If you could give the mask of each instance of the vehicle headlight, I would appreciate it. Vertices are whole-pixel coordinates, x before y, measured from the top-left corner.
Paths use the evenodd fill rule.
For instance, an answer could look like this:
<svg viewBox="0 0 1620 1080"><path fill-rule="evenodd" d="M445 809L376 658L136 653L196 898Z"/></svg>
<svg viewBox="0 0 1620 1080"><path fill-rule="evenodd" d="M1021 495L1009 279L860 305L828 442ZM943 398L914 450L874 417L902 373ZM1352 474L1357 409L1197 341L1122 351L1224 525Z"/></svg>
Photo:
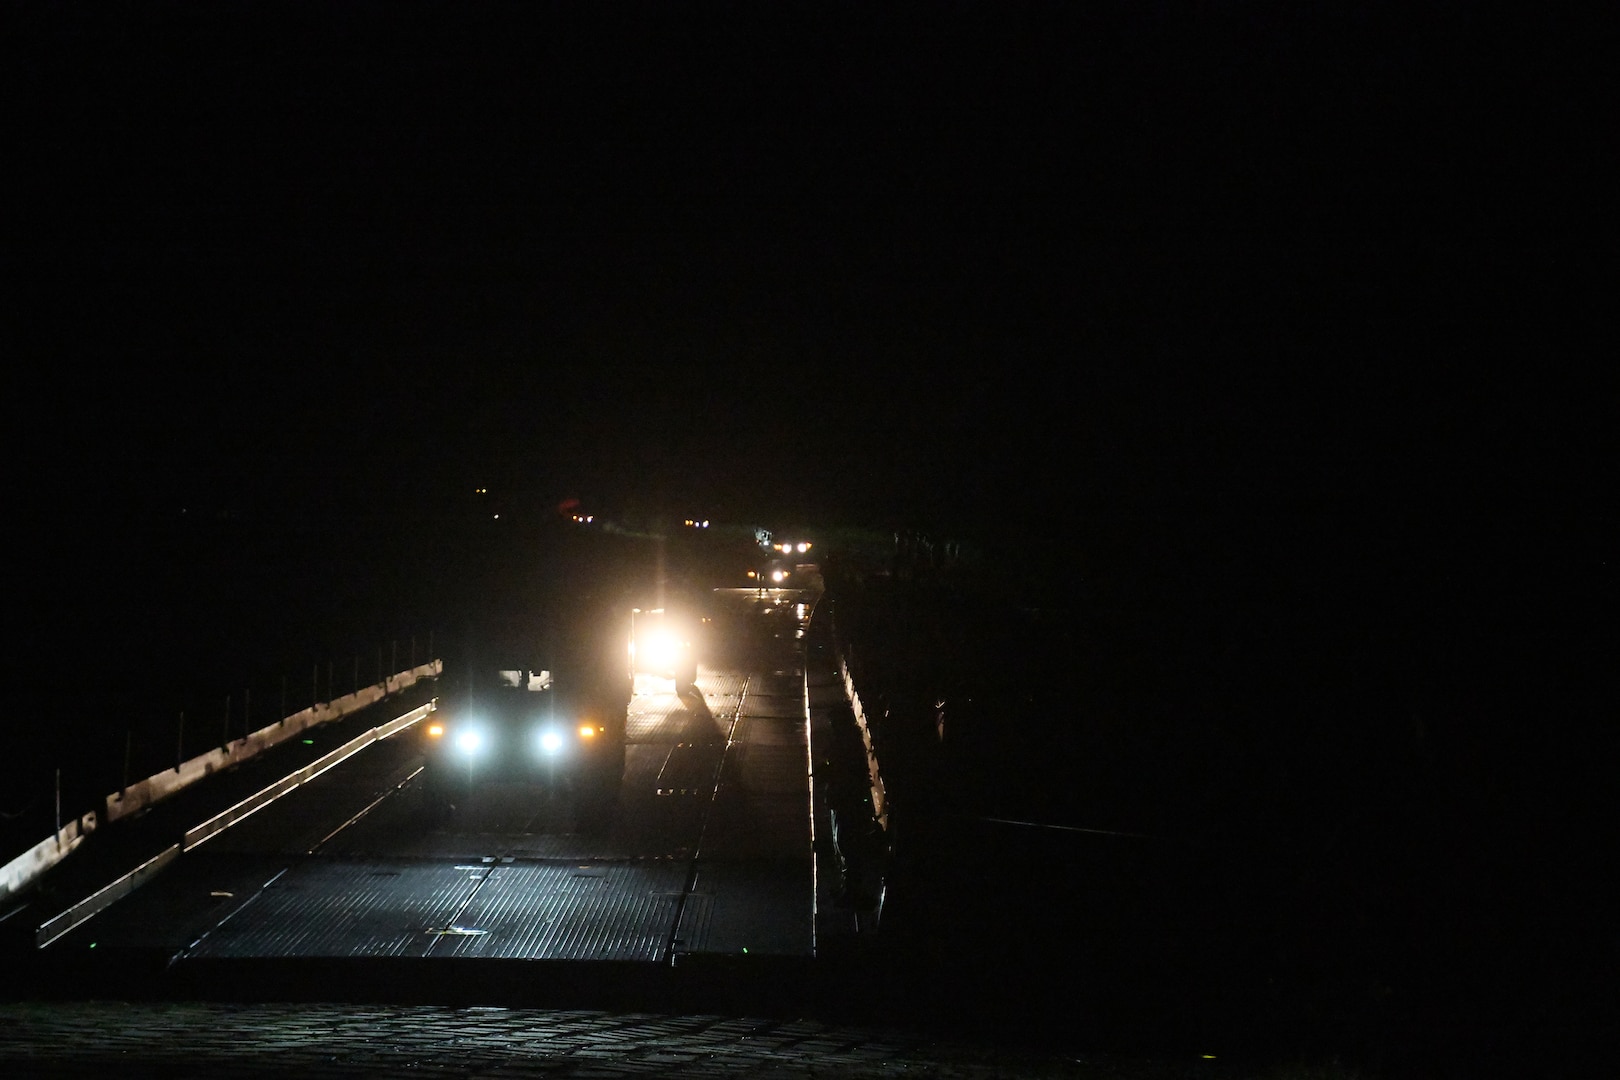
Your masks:
<svg viewBox="0 0 1620 1080"><path fill-rule="evenodd" d="M542 751L550 756L560 753L565 743L562 733L553 728L547 728L542 731L539 738L539 744Z"/></svg>
<svg viewBox="0 0 1620 1080"><path fill-rule="evenodd" d="M674 660L678 651L677 643L671 635L666 632L656 632L646 636L641 642L641 653L644 662L653 665L662 665L670 663Z"/></svg>
<svg viewBox="0 0 1620 1080"><path fill-rule="evenodd" d="M455 744L461 751L469 755L476 753L483 745L483 734L475 729L467 729L457 733L455 737Z"/></svg>

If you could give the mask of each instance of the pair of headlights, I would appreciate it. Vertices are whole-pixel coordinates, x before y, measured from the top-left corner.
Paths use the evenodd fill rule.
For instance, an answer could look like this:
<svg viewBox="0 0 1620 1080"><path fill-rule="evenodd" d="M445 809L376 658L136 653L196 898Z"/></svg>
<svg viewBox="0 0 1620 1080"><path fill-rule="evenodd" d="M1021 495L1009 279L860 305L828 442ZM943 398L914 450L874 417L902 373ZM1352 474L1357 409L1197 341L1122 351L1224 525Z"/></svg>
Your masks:
<svg viewBox="0 0 1620 1080"><path fill-rule="evenodd" d="M470 757L481 753L491 741L485 730L475 726L459 727L453 729L442 722L433 722L427 729L428 738L434 741L448 739L457 750ZM537 730L533 743L539 751L547 755L558 755L568 748L570 728L556 725L546 725ZM592 724L581 723L571 730L575 740L582 745L598 737L600 730Z"/></svg>

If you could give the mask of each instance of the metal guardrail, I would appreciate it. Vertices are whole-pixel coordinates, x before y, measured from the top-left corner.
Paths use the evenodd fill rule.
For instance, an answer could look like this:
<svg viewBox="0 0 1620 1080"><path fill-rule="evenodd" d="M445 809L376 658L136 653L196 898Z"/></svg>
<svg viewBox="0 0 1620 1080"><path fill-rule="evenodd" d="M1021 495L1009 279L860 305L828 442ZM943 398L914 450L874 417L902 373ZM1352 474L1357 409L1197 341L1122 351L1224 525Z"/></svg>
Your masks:
<svg viewBox="0 0 1620 1080"><path fill-rule="evenodd" d="M335 766L372 743L388 737L419 721L434 710L435 706L430 702L378 727L371 729L286 777L187 831L182 840L182 850L189 851L216 835Z"/></svg>
<svg viewBox="0 0 1620 1080"><path fill-rule="evenodd" d="M421 679L435 677L442 673L442 660L434 660L389 676L383 682L362 688L348 695L302 710L248 735L132 784L106 796L104 820L109 823L137 813L218 771L231 767L319 725L334 721L375 704L412 686Z"/></svg>
<svg viewBox="0 0 1620 1080"><path fill-rule="evenodd" d="M155 876L176 858L338 764L372 743L392 736L418 722L436 709L431 701L366 732L185 833L182 840L41 925L35 933L36 948L42 949L87 921Z"/></svg>
<svg viewBox="0 0 1620 1080"><path fill-rule="evenodd" d="M65 858L89 838L98 826L98 815L92 811L61 826L56 832L0 867L0 901L5 901L23 892L35 879Z"/></svg>
<svg viewBox="0 0 1620 1080"><path fill-rule="evenodd" d="M88 920L118 900L128 895L158 873L182 853L179 845L172 845L161 853L41 925L36 932L36 948L42 949Z"/></svg>
<svg viewBox="0 0 1620 1080"><path fill-rule="evenodd" d="M0 901L21 894L41 876L78 848L95 830L98 824L106 825L134 815L223 769L229 768L315 726L335 720L372 705L419 682L442 674L442 661L434 660L387 677L383 682L298 712L258 731L137 782L106 796L104 811L86 813L0 867Z"/></svg>

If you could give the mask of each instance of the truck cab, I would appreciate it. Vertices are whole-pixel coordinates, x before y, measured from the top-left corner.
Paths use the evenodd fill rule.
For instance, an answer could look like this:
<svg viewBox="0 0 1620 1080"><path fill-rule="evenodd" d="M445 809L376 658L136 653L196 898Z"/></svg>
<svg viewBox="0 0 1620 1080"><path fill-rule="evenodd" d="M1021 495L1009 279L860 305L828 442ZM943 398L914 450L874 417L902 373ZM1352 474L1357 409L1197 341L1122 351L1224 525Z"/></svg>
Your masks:
<svg viewBox="0 0 1620 1080"><path fill-rule="evenodd" d="M632 687L628 666L597 640L574 640L565 647L482 647L447 662L436 710L422 726L426 787L432 807L441 814L449 812L481 784L518 781L561 791L617 792L624 766L627 711Z"/></svg>

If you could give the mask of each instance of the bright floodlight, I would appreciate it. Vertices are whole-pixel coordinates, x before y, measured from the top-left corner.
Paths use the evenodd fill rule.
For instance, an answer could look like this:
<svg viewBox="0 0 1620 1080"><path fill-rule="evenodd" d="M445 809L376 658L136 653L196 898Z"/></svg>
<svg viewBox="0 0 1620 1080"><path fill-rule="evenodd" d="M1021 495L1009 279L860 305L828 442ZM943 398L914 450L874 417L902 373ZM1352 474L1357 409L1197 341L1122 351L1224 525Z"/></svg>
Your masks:
<svg viewBox="0 0 1620 1080"><path fill-rule="evenodd" d="M540 747L546 754L557 754L563 748L564 742L562 735L554 729L547 729L540 735Z"/></svg>
<svg viewBox="0 0 1620 1080"><path fill-rule="evenodd" d="M456 735L456 744L459 749L468 754L474 753L481 747L483 740L482 734L475 730L464 730Z"/></svg>

